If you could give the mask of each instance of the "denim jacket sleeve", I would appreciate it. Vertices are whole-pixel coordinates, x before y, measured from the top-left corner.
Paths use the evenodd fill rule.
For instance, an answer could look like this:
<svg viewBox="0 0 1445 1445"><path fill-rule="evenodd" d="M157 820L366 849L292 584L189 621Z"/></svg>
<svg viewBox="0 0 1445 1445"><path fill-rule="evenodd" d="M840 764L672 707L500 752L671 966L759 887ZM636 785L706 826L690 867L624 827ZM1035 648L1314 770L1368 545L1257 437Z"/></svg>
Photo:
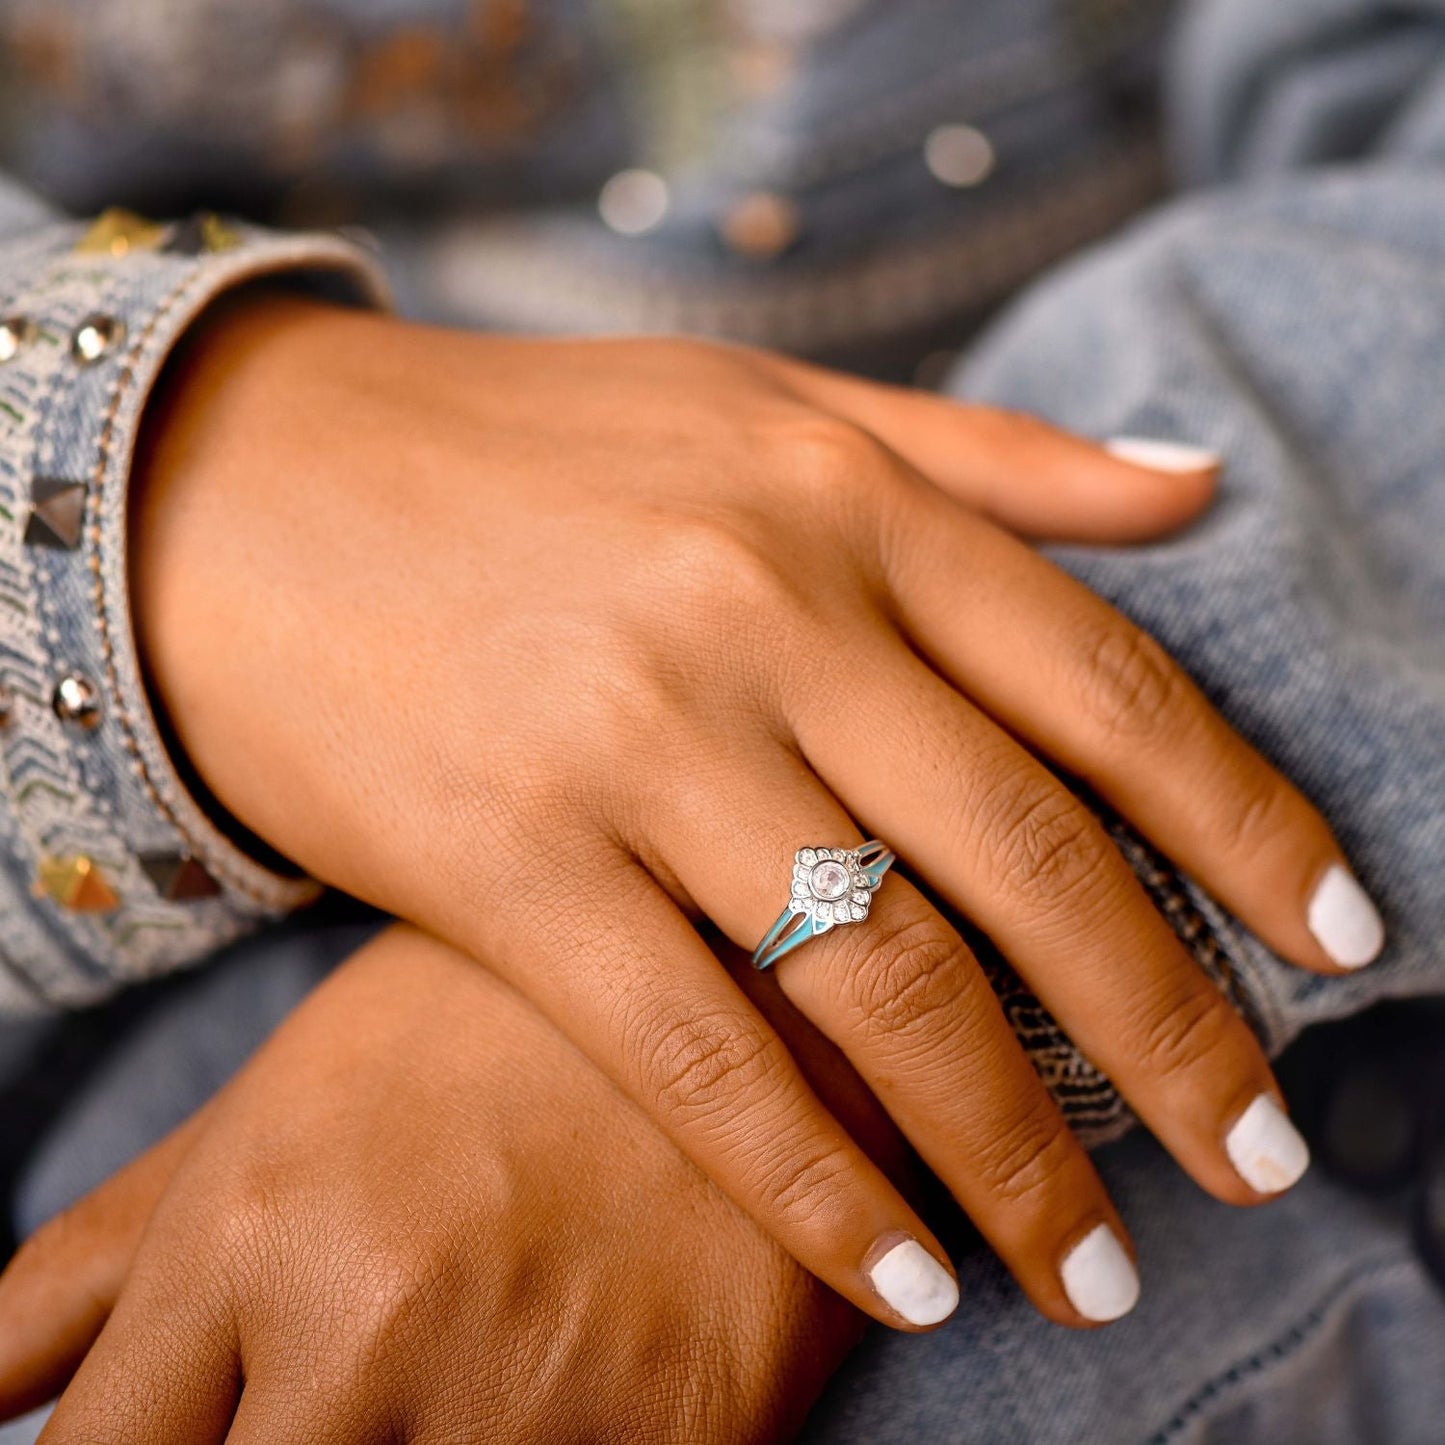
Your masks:
<svg viewBox="0 0 1445 1445"><path fill-rule="evenodd" d="M315 884L265 867L227 839L188 791L166 748L147 698L128 605L126 544L127 483L140 417L166 357L202 310L226 289L262 276L288 276L367 303L382 300L385 285L365 253L333 236L283 236L205 216L158 226L115 211L87 224L59 217L26 193L0 179L0 1015L83 1005L125 984L195 961L242 933L311 899Z"/></svg>
<svg viewBox="0 0 1445 1445"><path fill-rule="evenodd" d="M1216 0L1192 0L1182 10L1168 65L1168 111L1173 151L1181 176L1195 184L1260 180L1311 167L1370 159L1401 168L1438 163L1445 150L1445 0Z"/></svg>

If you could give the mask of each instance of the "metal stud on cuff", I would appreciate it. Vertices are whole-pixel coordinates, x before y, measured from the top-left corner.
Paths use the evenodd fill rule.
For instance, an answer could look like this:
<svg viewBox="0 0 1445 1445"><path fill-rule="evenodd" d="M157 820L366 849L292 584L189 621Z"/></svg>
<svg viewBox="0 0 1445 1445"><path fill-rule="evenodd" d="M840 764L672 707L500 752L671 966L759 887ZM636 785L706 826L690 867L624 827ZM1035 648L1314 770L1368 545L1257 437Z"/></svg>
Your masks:
<svg viewBox="0 0 1445 1445"><path fill-rule="evenodd" d="M0 365L10 362L17 356L21 349L34 338L36 327L25 317L13 316L0 320Z"/></svg>
<svg viewBox="0 0 1445 1445"><path fill-rule="evenodd" d="M95 862L82 854L41 859L34 891L38 897L46 897L72 912L110 912L120 905L119 897Z"/></svg>
<svg viewBox="0 0 1445 1445"><path fill-rule="evenodd" d="M62 722L90 732L98 727L102 719L101 695L95 684L81 673L73 672L61 678L55 687L52 698L52 708Z"/></svg>
<svg viewBox="0 0 1445 1445"><path fill-rule="evenodd" d="M174 902L193 901L218 896L221 890L218 883L197 860L185 854L151 853L139 855L139 863L163 899Z"/></svg>
<svg viewBox="0 0 1445 1445"><path fill-rule="evenodd" d="M73 550L80 545L86 498L86 484L67 480L39 477L32 483L32 506L23 538L25 545Z"/></svg>
<svg viewBox="0 0 1445 1445"><path fill-rule="evenodd" d="M166 239L168 228L122 208L111 208L99 214L72 248L77 254L102 255L121 258L135 251L153 251Z"/></svg>
<svg viewBox="0 0 1445 1445"><path fill-rule="evenodd" d="M125 329L123 322L109 315L91 314L78 324L71 336L71 355L78 364L86 366L95 364L123 340Z"/></svg>

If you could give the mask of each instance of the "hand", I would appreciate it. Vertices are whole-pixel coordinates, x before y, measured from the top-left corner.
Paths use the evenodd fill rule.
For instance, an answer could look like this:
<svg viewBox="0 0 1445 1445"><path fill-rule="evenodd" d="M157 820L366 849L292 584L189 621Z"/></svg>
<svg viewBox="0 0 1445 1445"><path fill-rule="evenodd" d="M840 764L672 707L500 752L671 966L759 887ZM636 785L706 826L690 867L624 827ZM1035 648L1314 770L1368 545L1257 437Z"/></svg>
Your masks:
<svg viewBox="0 0 1445 1445"><path fill-rule="evenodd" d="M513 991L442 944L395 927L342 966L202 1114L34 1237L0 1282L0 1419L50 1397L86 1359L43 1437L47 1445L203 1445L209 1441L302 1445L384 1439L416 1444L777 1440L796 1427L856 1334L856 1314L816 1283L685 1160L656 1129ZM819 1087L884 1160L899 1156L883 1118L836 1058L797 1018L780 1020Z"/></svg>
<svg viewBox="0 0 1445 1445"><path fill-rule="evenodd" d="M677 1144L802 1262L861 1308L900 1328L936 1323L956 1297L937 1242L806 1085L788 1051L700 941L689 918L707 914L742 947L754 947L786 901L795 849L882 837L947 901L992 937L1034 991L1201 1186L1241 1205L1287 1183L1300 1165L1260 1046L1191 960L1097 823L1039 758L1082 778L1286 958L1326 973L1336 967L1308 923L1321 880L1361 911L1335 841L1316 811L1223 723L1180 671L1140 631L990 520L1090 537L1119 531L1104 496L1146 533L1197 511L1214 477L1151 475L1031 421L842 378L773 357L685 341L529 342L448 333L280 298L251 297L214 319L177 370L139 473L137 605L143 648L180 740L212 792L249 828L318 877L415 921L498 969L659 1120ZM1049 1317L1075 1326L1111 1318L1133 1302L1127 1236L1093 1169L1044 1090L961 936L915 887L891 875L863 926L836 929L782 962L776 983L848 1057Z"/></svg>

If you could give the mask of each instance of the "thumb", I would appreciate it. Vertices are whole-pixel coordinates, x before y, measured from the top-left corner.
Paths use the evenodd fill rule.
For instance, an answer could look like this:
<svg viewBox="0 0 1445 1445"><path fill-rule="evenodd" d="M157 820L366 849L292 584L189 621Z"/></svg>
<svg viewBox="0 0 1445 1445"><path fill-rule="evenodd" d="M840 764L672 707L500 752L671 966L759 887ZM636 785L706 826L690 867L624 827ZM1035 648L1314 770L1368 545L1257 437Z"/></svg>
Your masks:
<svg viewBox="0 0 1445 1445"><path fill-rule="evenodd" d="M154 1208L193 1142L206 1113L203 1109L145 1153L27 1239L0 1278L0 1421L24 1414L58 1395L83 1360L113 1308Z"/></svg>
<svg viewBox="0 0 1445 1445"><path fill-rule="evenodd" d="M1158 539L1193 521L1207 508L1216 491L1221 463L1218 453L1179 440L1120 438L1101 446L1023 414L953 400L936 394L880 384L792 361L779 360L782 378L796 394L868 431L944 492L1017 534L1033 540L1121 545Z"/></svg>

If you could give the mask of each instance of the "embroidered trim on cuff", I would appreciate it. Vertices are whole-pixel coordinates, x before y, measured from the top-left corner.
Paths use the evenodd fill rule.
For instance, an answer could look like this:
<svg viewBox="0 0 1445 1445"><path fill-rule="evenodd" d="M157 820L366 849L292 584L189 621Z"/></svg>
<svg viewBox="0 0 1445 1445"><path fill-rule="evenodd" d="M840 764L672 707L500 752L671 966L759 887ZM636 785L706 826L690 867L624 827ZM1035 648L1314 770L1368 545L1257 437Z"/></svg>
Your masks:
<svg viewBox="0 0 1445 1445"><path fill-rule="evenodd" d="M0 351L0 788L7 796L0 810L0 954L0 1009L33 1002L73 1005L189 962L315 897L317 884L268 870L227 839L193 799L172 763L149 705L133 631L127 577L127 489L141 415L166 358L196 317L225 290L266 275L330 276L363 302L386 304L386 282L370 257L337 237L278 235L208 217L163 227L114 211L86 228L58 227L2 251L8 273L28 278L24 292L5 297L3 334L14 342Z"/></svg>

